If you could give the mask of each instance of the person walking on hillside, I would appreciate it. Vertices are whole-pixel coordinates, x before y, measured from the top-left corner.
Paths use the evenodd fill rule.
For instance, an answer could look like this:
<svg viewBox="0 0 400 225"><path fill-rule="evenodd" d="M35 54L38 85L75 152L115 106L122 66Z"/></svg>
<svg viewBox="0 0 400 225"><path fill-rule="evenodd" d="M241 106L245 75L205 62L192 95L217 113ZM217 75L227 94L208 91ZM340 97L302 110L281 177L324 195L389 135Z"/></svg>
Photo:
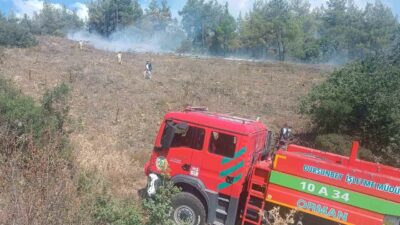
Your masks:
<svg viewBox="0 0 400 225"><path fill-rule="evenodd" d="M117 54L117 59L119 64L121 65L122 63L122 52L119 51Z"/></svg>
<svg viewBox="0 0 400 225"><path fill-rule="evenodd" d="M79 48L82 52L83 49L83 46L84 42L82 40L80 41L79 42Z"/></svg>
<svg viewBox="0 0 400 225"><path fill-rule="evenodd" d="M147 79L151 79L152 77L152 65L150 60L146 61L146 62L144 74L144 78Z"/></svg>

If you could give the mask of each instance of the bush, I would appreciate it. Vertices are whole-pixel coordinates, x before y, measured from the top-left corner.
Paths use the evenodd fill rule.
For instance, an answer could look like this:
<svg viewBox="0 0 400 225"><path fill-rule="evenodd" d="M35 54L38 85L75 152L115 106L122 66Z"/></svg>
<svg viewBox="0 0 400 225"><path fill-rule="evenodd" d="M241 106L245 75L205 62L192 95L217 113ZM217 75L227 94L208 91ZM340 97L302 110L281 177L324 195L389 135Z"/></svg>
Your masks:
<svg viewBox="0 0 400 225"><path fill-rule="evenodd" d="M173 196L179 192L179 190L172 182L167 179L161 179L161 184L157 191L156 195L149 199L145 199L143 203L143 207L146 212L148 219L146 224L151 225L173 225L174 223L169 217L170 212L171 208L171 200Z"/></svg>
<svg viewBox="0 0 400 225"><path fill-rule="evenodd" d="M54 128L54 124L47 121L56 121L60 125L62 118L54 114L57 110L53 108L48 113L41 105L37 104L30 98L22 95L6 80L0 78L0 196L2 203L0 207L2 223L7 224L70 224L77 211L73 204L76 199L73 177L74 164L71 158L70 149L66 147L65 135L61 127Z"/></svg>
<svg viewBox="0 0 400 225"><path fill-rule="evenodd" d="M72 30L78 30L83 28L84 24L82 20L80 20L76 13L77 12L72 12L65 7L59 8L54 7L53 5L45 1L44 1L43 5L43 9L41 10L39 14L35 15L30 22L30 32L41 35L46 35L63 36Z"/></svg>
<svg viewBox="0 0 400 225"><path fill-rule="evenodd" d="M313 39L309 39L304 43L303 52L304 50L304 55L301 59L309 62L316 61L320 60L320 54L319 43L318 41Z"/></svg>
<svg viewBox="0 0 400 225"><path fill-rule="evenodd" d="M323 135L318 135L316 138L315 143L317 148L325 151L345 156L350 156L351 149L353 138L347 135L333 134L325 134ZM364 160L377 162L375 161L380 161L380 159L374 156L372 152L368 149L361 147L360 146L359 153L359 158Z"/></svg>
<svg viewBox="0 0 400 225"><path fill-rule="evenodd" d="M278 206L268 211L268 213L272 219L272 223L269 224L274 225L285 225L294 224L295 222L295 218L294 220L296 213L297 213L295 209L291 209L288 213L286 213L283 217L280 212L281 210L282 209Z"/></svg>
<svg viewBox="0 0 400 225"><path fill-rule="evenodd" d="M39 105L34 102L32 98L24 96L14 89L12 84L10 82L0 78L0 119L9 125L9 131L18 136L25 134L32 134L35 138L39 138L44 132L51 131L62 131L65 117L67 115L68 107L66 107L66 98L69 88L64 84L62 84L50 91L46 92L42 100L42 105Z"/></svg>
<svg viewBox="0 0 400 225"><path fill-rule="evenodd" d="M69 108L67 104L67 95L69 92L69 88L64 82L51 90L46 92L43 97L41 101L43 112L47 117L47 122L53 129L57 129L59 130L63 129L64 121L66 118Z"/></svg>
<svg viewBox="0 0 400 225"><path fill-rule="evenodd" d="M325 82L320 85L313 88L307 97L302 100L301 105L301 112L310 116L313 121L318 132L325 134L330 133L336 133L359 137L364 146L371 149L376 149L381 153L384 148L394 143L398 146L400 139L400 64L395 62L400 62L400 56L394 49L393 54L379 54L375 56L371 56L362 61L355 62L347 65L341 69L334 71ZM400 152L400 148L395 150L397 156Z"/></svg>
<svg viewBox="0 0 400 225"><path fill-rule="evenodd" d="M176 53L181 53L179 54L185 53L189 53L192 49L192 43L188 40L183 40L180 46L176 49Z"/></svg>
<svg viewBox="0 0 400 225"><path fill-rule="evenodd" d="M3 64L4 63L5 55L5 48L0 46L0 64Z"/></svg>
<svg viewBox="0 0 400 225"><path fill-rule="evenodd" d="M96 202L94 208L94 212L93 216L96 224L101 224L122 225L136 225L143 224L141 217L141 215L138 210L133 201L121 203L118 203L110 197L104 194L101 196L97 197Z"/></svg>
<svg viewBox="0 0 400 225"><path fill-rule="evenodd" d="M104 189L102 193L96 195L94 202L89 205L89 209L92 213L93 224L127 225L138 225L142 224L153 225L175 225L171 219L170 221L171 204L171 200L174 195L180 191L171 181L162 178L160 187L157 190L157 194L148 199L144 199L142 203L143 208L141 210L136 203L135 200L130 199L122 201L117 199L106 193L106 189ZM79 183L88 183L87 177L86 175L80 179ZM83 187L88 185L79 185Z"/></svg>
<svg viewBox="0 0 400 225"><path fill-rule="evenodd" d="M14 47L28 47L33 46L37 44L35 37L31 34L29 29L23 26L15 20L12 20L0 19L0 45Z"/></svg>

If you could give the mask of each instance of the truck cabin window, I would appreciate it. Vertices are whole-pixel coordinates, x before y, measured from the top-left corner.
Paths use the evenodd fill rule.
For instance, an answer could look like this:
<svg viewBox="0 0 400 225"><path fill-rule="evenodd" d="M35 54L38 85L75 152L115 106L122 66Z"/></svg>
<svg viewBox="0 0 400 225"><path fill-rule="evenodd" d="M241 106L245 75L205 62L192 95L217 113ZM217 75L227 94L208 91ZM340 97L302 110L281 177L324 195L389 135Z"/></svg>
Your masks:
<svg viewBox="0 0 400 225"><path fill-rule="evenodd" d="M214 154L221 155L221 156L233 158L234 156L235 151L236 147L236 137L231 135L226 134L213 131L211 133L209 145L209 152Z"/></svg>
<svg viewBox="0 0 400 225"><path fill-rule="evenodd" d="M175 129L175 133L172 142L170 146L175 148L180 147L186 147L198 150L202 150L204 141L205 131L204 129L186 125L185 129L181 128L180 124L174 124Z"/></svg>

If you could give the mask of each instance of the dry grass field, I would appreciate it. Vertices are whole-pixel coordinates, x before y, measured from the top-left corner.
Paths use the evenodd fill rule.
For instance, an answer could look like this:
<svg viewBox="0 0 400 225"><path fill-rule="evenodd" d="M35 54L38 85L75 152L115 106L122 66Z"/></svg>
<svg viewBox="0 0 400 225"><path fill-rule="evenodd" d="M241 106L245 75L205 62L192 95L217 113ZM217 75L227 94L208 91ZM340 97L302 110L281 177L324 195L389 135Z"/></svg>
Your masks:
<svg viewBox="0 0 400 225"><path fill-rule="evenodd" d="M139 53L123 53L121 66L117 62L116 53L102 51L86 46L83 51L79 50L77 42L55 37L40 37L38 46L27 49L5 49L3 62L0 66L0 73L14 81L23 93L38 99L46 90L62 82L67 82L72 89L70 96L70 117L67 127L78 165L84 171L95 173L102 177L115 195L121 197L134 196L139 188L144 187L146 180L143 174L143 165L152 149L154 138L163 115L168 111L182 109L188 105L198 105L207 106L210 110L253 118L260 117L263 122L276 132L285 123L291 124L296 132L307 131L308 121L300 117L297 111L299 97L303 96L315 84L320 83L331 69L324 66L283 63L238 61L210 58L183 57L175 55L162 55ZM153 59L153 80L142 79L146 59Z"/></svg>

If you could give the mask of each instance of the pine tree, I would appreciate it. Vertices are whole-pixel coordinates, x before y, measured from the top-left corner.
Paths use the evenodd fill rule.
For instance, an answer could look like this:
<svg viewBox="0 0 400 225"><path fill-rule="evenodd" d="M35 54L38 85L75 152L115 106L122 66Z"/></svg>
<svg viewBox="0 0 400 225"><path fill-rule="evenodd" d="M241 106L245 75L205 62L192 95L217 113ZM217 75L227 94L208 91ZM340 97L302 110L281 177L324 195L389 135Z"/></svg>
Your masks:
<svg viewBox="0 0 400 225"><path fill-rule="evenodd" d="M143 12L137 0L97 0L89 4L89 19L88 23L89 31L95 31L103 35L108 36L115 31L119 29L133 25L139 21L143 15Z"/></svg>
<svg viewBox="0 0 400 225"><path fill-rule="evenodd" d="M160 11L160 10L157 0L151 0L149 4L148 9L146 11L147 14L158 15Z"/></svg>
<svg viewBox="0 0 400 225"><path fill-rule="evenodd" d="M229 12L229 6L227 2L224 7L224 9L219 22L216 26L215 29L215 36L213 45L213 49L210 49L213 51L217 54L221 53L224 55L226 55L228 51L229 51L236 47L236 43L234 41L236 37L236 32L235 34L236 26L236 22L234 18Z"/></svg>
<svg viewBox="0 0 400 225"><path fill-rule="evenodd" d="M167 19L171 19L172 17L170 7L169 8L167 0L162 0L161 3L161 7L160 12L161 16Z"/></svg>

